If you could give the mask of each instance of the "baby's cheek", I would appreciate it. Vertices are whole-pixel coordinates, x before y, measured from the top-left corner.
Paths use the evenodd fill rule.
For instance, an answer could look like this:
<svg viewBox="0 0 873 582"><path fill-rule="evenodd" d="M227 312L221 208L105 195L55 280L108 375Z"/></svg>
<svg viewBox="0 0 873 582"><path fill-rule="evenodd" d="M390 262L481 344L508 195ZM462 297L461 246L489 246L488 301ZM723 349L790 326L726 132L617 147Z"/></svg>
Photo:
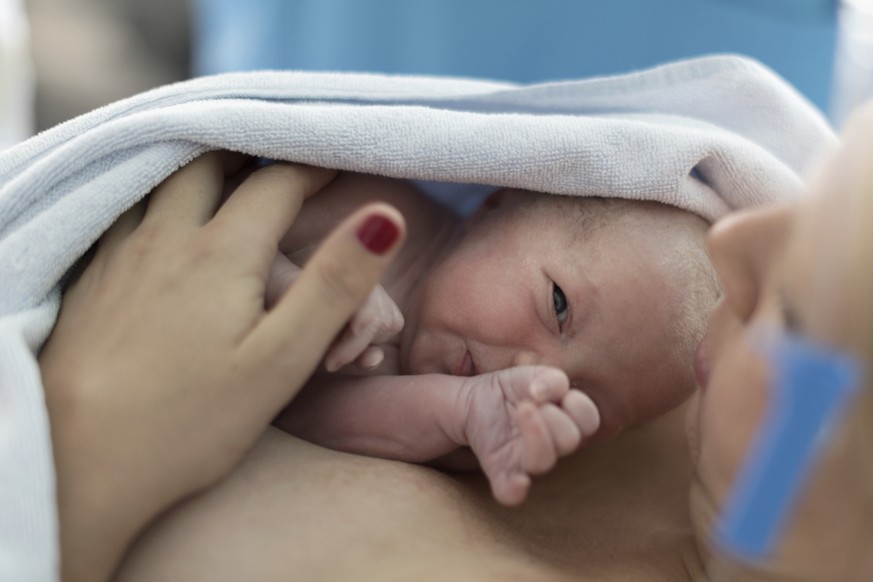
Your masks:
<svg viewBox="0 0 873 582"><path fill-rule="evenodd" d="M633 417L632 408L629 403L623 402L610 390L596 388L582 389L595 403L600 414L600 428L588 442L596 442L608 440L615 437L628 428Z"/></svg>
<svg viewBox="0 0 873 582"><path fill-rule="evenodd" d="M583 388L596 404L601 414L601 426L594 438L595 441L607 440L620 434L625 430L651 421L677 408L689 399L695 393L695 387L691 372L686 379L679 374L669 374L671 379L665 382L642 381L634 383L632 387L605 386L601 387Z"/></svg>

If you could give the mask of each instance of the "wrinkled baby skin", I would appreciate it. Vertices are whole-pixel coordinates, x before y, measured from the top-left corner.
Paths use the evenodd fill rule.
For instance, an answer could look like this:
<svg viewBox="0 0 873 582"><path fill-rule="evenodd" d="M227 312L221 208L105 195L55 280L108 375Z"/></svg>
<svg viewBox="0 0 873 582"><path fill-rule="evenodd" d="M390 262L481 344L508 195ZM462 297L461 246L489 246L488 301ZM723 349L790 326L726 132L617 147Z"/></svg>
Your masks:
<svg viewBox="0 0 873 582"><path fill-rule="evenodd" d="M395 205L406 217L410 233L402 254L383 279L379 298L367 302L336 342L322 369L310 382L310 386L277 421L277 425L300 437L340 450L417 462L439 461L452 468L466 465L456 450L469 448L490 480L496 499L508 505L521 502L529 489L531 476L543 473L584 443L609 437L679 405L694 387L690 353L700 336L706 308L716 299L715 285L703 252L704 221L685 212L653 203L606 202L504 190L492 195L472 217L462 220L406 182L345 173L305 205L298 222L280 246L290 263L302 265L315 247L319 236L354 208L375 198ZM393 301L396 311L383 305L386 296ZM339 364L330 354L343 354Z"/></svg>

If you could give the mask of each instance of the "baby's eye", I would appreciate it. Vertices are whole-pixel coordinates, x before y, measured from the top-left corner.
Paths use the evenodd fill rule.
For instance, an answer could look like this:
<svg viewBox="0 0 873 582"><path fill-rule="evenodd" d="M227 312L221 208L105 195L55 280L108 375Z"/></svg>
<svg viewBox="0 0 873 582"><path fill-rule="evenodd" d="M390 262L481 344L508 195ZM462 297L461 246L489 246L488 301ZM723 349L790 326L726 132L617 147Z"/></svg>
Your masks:
<svg viewBox="0 0 873 582"><path fill-rule="evenodd" d="M562 327L569 315L569 306L565 294L558 285L553 283L553 301L555 314L560 327Z"/></svg>

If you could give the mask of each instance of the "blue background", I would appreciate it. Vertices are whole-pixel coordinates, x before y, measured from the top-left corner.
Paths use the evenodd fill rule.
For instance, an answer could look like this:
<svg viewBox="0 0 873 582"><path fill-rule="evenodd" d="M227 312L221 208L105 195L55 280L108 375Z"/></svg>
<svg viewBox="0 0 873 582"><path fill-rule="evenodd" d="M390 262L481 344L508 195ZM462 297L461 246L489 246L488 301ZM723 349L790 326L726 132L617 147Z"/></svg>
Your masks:
<svg viewBox="0 0 873 582"><path fill-rule="evenodd" d="M832 75L836 24L834 0L265 0L195 0L194 74L257 69L342 70L463 76L527 82L577 78L636 70L676 59L718 52L733 52L755 57L778 72L826 112Z"/></svg>

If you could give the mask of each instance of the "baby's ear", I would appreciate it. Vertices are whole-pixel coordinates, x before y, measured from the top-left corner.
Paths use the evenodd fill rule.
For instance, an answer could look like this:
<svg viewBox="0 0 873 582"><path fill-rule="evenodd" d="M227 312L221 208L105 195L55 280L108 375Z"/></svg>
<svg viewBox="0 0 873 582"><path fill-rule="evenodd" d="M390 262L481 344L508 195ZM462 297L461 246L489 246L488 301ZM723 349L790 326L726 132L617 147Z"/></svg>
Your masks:
<svg viewBox="0 0 873 582"><path fill-rule="evenodd" d="M466 219L464 226L465 230L468 230L476 225L487 215L504 204L508 197L511 191L509 188L501 188L488 195L475 212Z"/></svg>

